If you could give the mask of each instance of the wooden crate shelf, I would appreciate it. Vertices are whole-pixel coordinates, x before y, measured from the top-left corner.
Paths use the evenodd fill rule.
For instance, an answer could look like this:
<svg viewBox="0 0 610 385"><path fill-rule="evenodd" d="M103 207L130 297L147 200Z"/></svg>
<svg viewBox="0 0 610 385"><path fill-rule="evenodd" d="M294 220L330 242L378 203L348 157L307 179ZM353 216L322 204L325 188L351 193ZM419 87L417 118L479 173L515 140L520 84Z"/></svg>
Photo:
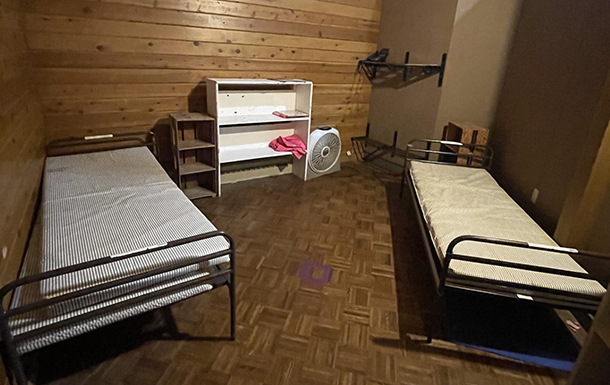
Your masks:
<svg viewBox="0 0 610 385"><path fill-rule="evenodd" d="M197 113L174 113L170 115L172 119L172 139L175 169L176 182L184 192L190 200L215 196L219 196L219 190L218 137L215 119L205 114Z"/></svg>
<svg viewBox="0 0 610 385"><path fill-rule="evenodd" d="M445 140L459 142L467 144L480 145L486 145L488 140L489 133L488 129L480 127L470 123L458 123L450 122L444 128L442 140ZM481 162L466 156L458 156L452 157L448 156L444 156L443 159L448 162L456 163L460 165L480 165ZM481 156L482 154L477 150L473 152L468 148L448 145L443 147L443 151L449 150L457 154L469 155L471 154Z"/></svg>

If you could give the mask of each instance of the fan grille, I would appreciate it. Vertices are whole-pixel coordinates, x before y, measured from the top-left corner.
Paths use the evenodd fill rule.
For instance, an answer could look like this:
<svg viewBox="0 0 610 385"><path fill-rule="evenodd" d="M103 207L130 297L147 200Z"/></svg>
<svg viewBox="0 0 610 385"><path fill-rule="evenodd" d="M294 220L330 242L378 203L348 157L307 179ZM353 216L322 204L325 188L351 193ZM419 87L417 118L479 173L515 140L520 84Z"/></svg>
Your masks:
<svg viewBox="0 0 610 385"><path fill-rule="evenodd" d="M341 147L341 143L339 137L333 133L326 133L317 141L313 148L310 158L310 166L312 170L318 173L322 173L327 171L335 165L339 158Z"/></svg>

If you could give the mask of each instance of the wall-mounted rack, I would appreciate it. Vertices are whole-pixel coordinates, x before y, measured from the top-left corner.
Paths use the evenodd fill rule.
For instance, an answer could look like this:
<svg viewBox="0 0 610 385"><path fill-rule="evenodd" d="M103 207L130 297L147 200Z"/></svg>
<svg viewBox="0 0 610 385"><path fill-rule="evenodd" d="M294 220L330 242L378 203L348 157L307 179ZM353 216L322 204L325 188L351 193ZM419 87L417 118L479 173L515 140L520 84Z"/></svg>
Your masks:
<svg viewBox="0 0 610 385"><path fill-rule="evenodd" d="M404 63L389 63L385 61L385 55L379 60L379 52L377 52L366 59L358 61L358 73L364 72L368 79L372 80L377 78L379 72L382 71L385 73L392 73L403 72L403 81L407 81L408 73L416 69L421 70L425 75L429 76L439 74L438 87L442 87L447 56L447 53L443 54L440 65L432 64L409 64L409 59L410 53L406 51Z"/></svg>
<svg viewBox="0 0 610 385"><path fill-rule="evenodd" d="M370 124L367 124L365 136L355 137L351 137L352 147L355 155L358 160L379 166L398 176L402 171L401 169L404 165L404 159L406 155L406 151L397 147L398 133L397 131L394 132L392 145L388 145L373 139L369 137L370 128Z"/></svg>

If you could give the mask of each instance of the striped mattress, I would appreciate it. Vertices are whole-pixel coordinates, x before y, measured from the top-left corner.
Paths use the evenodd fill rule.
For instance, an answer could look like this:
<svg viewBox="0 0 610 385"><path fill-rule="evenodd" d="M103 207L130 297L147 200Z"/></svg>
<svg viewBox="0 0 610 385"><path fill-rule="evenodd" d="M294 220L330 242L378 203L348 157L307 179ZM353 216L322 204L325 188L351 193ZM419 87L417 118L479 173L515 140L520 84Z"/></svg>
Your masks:
<svg viewBox="0 0 610 385"><path fill-rule="evenodd" d="M43 182L42 202L21 273L21 277L110 256L128 253L175 240L217 230L212 224L177 187L145 146L126 149L47 158ZM49 279L16 289L12 308L176 263L229 249L229 243L222 237L215 237ZM82 314L165 288L199 278L215 272L219 265L229 261L228 251L226 255L201 264L193 265L95 293L11 318L10 325L15 336ZM171 304L194 295L210 290L225 281L219 280L205 284L197 283L127 307L119 307L105 314L21 341L18 345L18 353L25 353L143 312Z"/></svg>
<svg viewBox="0 0 610 385"><path fill-rule="evenodd" d="M427 227L439 258L444 259L448 244L459 235L474 235L520 241L552 246L558 246L510 197L496 182L487 170L410 161L410 174ZM499 282L507 282L601 297L607 291L598 281L491 265L459 260L452 260L449 267L451 273L465 277L490 279ZM454 251L458 254L577 272L586 272L571 256L561 253L533 250L474 242L464 242L457 245Z"/></svg>

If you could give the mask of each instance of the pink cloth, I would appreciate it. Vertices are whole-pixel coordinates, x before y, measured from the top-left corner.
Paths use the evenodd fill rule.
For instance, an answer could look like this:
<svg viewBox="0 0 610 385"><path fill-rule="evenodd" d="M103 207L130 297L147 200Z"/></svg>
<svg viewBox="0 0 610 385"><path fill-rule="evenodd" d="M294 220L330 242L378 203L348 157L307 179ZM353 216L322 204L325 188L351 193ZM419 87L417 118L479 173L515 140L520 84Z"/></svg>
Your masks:
<svg viewBox="0 0 610 385"><path fill-rule="evenodd" d="M269 143L269 146L273 149L280 152L291 152L297 159L301 159L302 156L306 154L306 146L299 136L295 134L285 137L280 136Z"/></svg>

